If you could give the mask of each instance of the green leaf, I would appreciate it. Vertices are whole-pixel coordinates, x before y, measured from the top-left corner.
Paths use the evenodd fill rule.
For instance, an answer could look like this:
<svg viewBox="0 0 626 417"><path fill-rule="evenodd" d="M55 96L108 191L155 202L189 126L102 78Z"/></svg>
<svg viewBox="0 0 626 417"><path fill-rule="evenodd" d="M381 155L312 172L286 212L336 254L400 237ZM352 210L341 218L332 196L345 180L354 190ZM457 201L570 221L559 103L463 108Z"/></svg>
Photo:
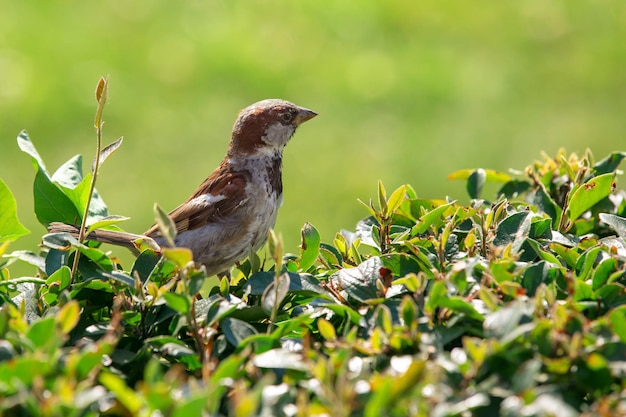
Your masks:
<svg viewBox="0 0 626 417"><path fill-rule="evenodd" d="M501 221L498 225L496 231L496 235L494 239L493 244L497 246L505 246L512 243L512 253L518 253L527 237L529 236L531 223L531 217L530 212L521 212L515 213Z"/></svg>
<svg viewBox="0 0 626 417"><path fill-rule="evenodd" d="M613 214L603 213L599 213L599 219L604 223L608 225L622 238L626 238L626 218L618 216Z"/></svg>
<svg viewBox="0 0 626 417"><path fill-rule="evenodd" d="M601 246L594 246L584 252L578 259L575 266L575 270L577 273L577 277L581 280L587 280L590 273L596 263L599 256L603 249Z"/></svg>
<svg viewBox="0 0 626 417"><path fill-rule="evenodd" d="M142 283L145 283L152 274L159 263L160 257L159 255L152 251L147 250L140 253L134 263L131 271L130 276L138 276Z"/></svg>
<svg viewBox="0 0 626 417"><path fill-rule="evenodd" d="M118 215L110 215L99 219L89 225L85 234L88 235L95 230L98 229L109 226L114 225L123 221L129 220L131 218L127 217Z"/></svg>
<svg viewBox="0 0 626 417"><path fill-rule="evenodd" d="M505 173L497 171L490 169L484 169L480 168L485 174L485 180L488 182L506 183L512 180L511 176ZM447 180L464 180L468 179L471 175L477 171L477 169L465 169L461 170L458 170L448 175Z"/></svg>
<svg viewBox="0 0 626 417"><path fill-rule="evenodd" d="M193 255L190 249L183 247L174 247L172 248L162 248L161 253L164 257L175 264L181 268L186 267L193 259Z"/></svg>
<svg viewBox="0 0 626 417"><path fill-rule="evenodd" d="M82 155L75 155L58 168L50 178L54 182L68 189L72 189L79 185L84 179L82 172Z"/></svg>
<svg viewBox="0 0 626 417"><path fill-rule="evenodd" d="M35 213L39 222L43 225L47 227L50 223L55 221L70 224L79 224L82 217L71 199L62 191L60 187L51 181L44 171L39 169L35 175L34 186L34 199Z"/></svg>
<svg viewBox="0 0 626 417"><path fill-rule="evenodd" d="M186 398L183 400L176 403L176 409L172 412L171 417L178 417L199 416L204 415L204 410L208 399L204 396L200 396L190 399Z"/></svg>
<svg viewBox="0 0 626 417"><path fill-rule="evenodd" d="M381 213L387 213L387 202L386 191L384 186L381 180L379 180L378 183L378 194L379 208Z"/></svg>
<svg viewBox="0 0 626 417"><path fill-rule="evenodd" d="M536 263L532 264L525 270L523 274L521 283L523 288L525 289L528 296L533 297L536 291L540 284L548 282L549 276L550 267L548 263L542 260Z"/></svg>
<svg viewBox="0 0 626 417"><path fill-rule="evenodd" d="M548 218L542 218L534 217L532 220L529 236L534 239L541 239L550 240L552 237L552 219Z"/></svg>
<svg viewBox="0 0 626 417"><path fill-rule="evenodd" d="M328 291L324 289L316 278L309 274L288 273L289 275L289 286L288 290L291 292L302 292L306 293L327 295ZM274 280L275 274L274 272L257 272L250 277L246 283L247 290L252 295L261 295Z"/></svg>
<svg viewBox="0 0 626 417"><path fill-rule="evenodd" d="M345 268L338 271L330 277L338 280L342 288L352 297L362 302L379 297L377 291L376 282L380 277L380 270L383 266L380 257L374 256L363 262L354 268Z"/></svg>
<svg viewBox="0 0 626 417"><path fill-rule="evenodd" d="M532 196L532 203L537 207L539 211L544 213L548 215L552 220L552 224L559 224L561 217L562 213L562 209L553 199L549 194L546 189L544 185L540 183L538 188Z"/></svg>
<svg viewBox="0 0 626 417"><path fill-rule="evenodd" d="M43 160L36 149L34 145L31 141L26 131L22 130L19 134L17 138L18 147L24 152L31 156L35 168L40 168L48 176Z"/></svg>
<svg viewBox="0 0 626 417"><path fill-rule="evenodd" d="M317 321L317 326L320 333L325 340L331 341L335 341L337 338L335 329L333 325L327 320L323 318L319 318Z"/></svg>
<svg viewBox="0 0 626 417"><path fill-rule="evenodd" d="M614 309L609 313L609 317L612 329L622 342L626 344L626 306L622 305Z"/></svg>
<svg viewBox="0 0 626 417"><path fill-rule="evenodd" d="M614 179L616 174L612 173L608 173L593 178L580 186L571 196L568 203L566 212L570 222L573 222L597 203L611 194L615 186Z"/></svg>
<svg viewBox="0 0 626 417"><path fill-rule="evenodd" d="M441 307L441 304L447 296L447 290L445 282L441 281L435 281L432 285L426 301L426 307L428 307L428 313L433 314L437 308Z"/></svg>
<svg viewBox="0 0 626 417"><path fill-rule="evenodd" d="M374 316L376 319L376 326L384 331L388 335L392 333L393 327L393 322L391 312L388 306L383 304L379 304L374 312Z"/></svg>
<svg viewBox="0 0 626 417"><path fill-rule="evenodd" d="M172 248L175 247L174 241L177 232L176 227L170 217L155 203L153 207L155 218L156 223L158 226L160 231L168 246Z"/></svg>
<svg viewBox="0 0 626 417"><path fill-rule="evenodd" d="M208 298L202 299L195 303L196 318L201 321L204 320L204 324L207 326L211 326L233 313L240 306L241 300L237 300L237 302L230 302L233 300L227 299L218 294L217 294Z"/></svg>
<svg viewBox="0 0 626 417"><path fill-rule="evenodd" d="M128 287L133 292L135 285L135 280L131 277L123 273L115 271L111 271L113 272L104 272L102 275L122 284Z"/></svg>
<svg viewBox="0 0 626 417"><path fill-rule="evenodd" d="M613 152L606 157L602 160L598 162L593 166L594 172L596 175L600 175L608 173L614 172L626 156L626 152Z"/></svg>
<svg viewBox="0 0 626 417"><path fill-rule="evenodd" d="M229 317L224 317L220 322L220 327L229 343L236 347L240 346L245 339L253 336L258 333L252 325L244 321Z"/></svg>
<svg viewBox="0 0 626 417"><path fill-rule="evenodd" d="M77 246L77 248L81 253L83 255L90 259L97 266L104 271L109 272L113 271L113 261L102 251L100 249L83 246Z"/></svg>
<svg viewBox="0 0 626 417"><path fill-rule="evenodd" d="M478 199L482 191L487 175L484 169L480 168L474 171L469 175L468 180L466 186L467 191L471 199Z"/></svg>
<svg viewBox="0 0 626 417"><path fill-rule="evenodd" d="M55 326L55 317L47 317L34 322L27 331L26 336L33 344L36 348L43 348L46 344L51 343L61 344L63 341L59 339L59 335L55 334L56 326Z"/></svg>
<svg viewBox="0 0 626 417"><path fill-rule="evenodd" d="M56 321L60 324L62 332L66 334L70 332L78 323L80 319L80 307L79 303L75 300L71 300L61 308L56 316Z"/></svg>
<svg viewBox="0 0 626 417"><path fill-rule="evenodd" d="M14 197L7 185L0 178L0 242L13 241L17 240L20 237L28 234L31 232L21 224L17 216L17 205Z"/></svg>
<svg viewBox="0 0 626 417"><path fill-rule="evenodd" d="M385 213L385 217L389 218L398 208L402 204L406 197L406 185L402 185L393 192L387 201L387 209Z"/></svg>
<svg viewBox="0 0 626 417"><path fill-rule="evenodd" d="M287 294L290 286L290 276L287 272L275 278L270 285L268 285L263 294L261 300L261 304L264 311L269 315L273 310L278 308L283 301Z"/></svg>
<svg viewBox="0 0 626 417"><path fill-rule="evenodd" d="M219 286L219 291L222 296L227 297L230 292L230 280L228 276L225 276L220 279Z"/></svg>
<svg viewBox="0 0 626 417"><path fill-rule="evenodd" d="M447 297L440 297L438 303L440 307L444 307L456 312L463 314L473 319L478 321L483 322L484 316L477 311L470 303L461 297L457 296L449 296Z"/></svg>
<svg viewBox="0 0 626 417"><path fill-rule="evenodd" d="M70 198L75 206L81 214L83 213L88 201L92 178L90 173L83 177L82 170L82 155L76 155L65 163L52 175L51 180L59 186L66 196ZM89 208L88 219L90 223L100 218L108 216L108 208L96 190L94 190Z"/></svg>
<svg viewBox="0 0 626 417"><path fill-rule="evenodd" d="M290 351L282 348L277 348L265 352L253 357L252 362L254 365L260 368L275 369L290 369L298 371L307 371L307 362L303 360L303 353Z"/></svg>
<svg viewBox="0 0 626 417"><path fill-rule="evenodd" d="M316 261L320 253L320 235L316 228L311 224L307 222L302 228L301 233L301 253L299 263L300 270L307 271Z"/></svg>
<svg viewBox="0 0 626 417"><path fill-rule="evenodd" d="M454 202L441 205L427 212L421 216L411 231L412 236L426 232L430 227L437 228L441 226L445 221L445 217L448 209L453 206Z"/></svg>
<svg viewBox="0 0 626 417"><path fill-rule="evenodd" d="M503 338L512 333L519 325L529 308L522 300L515 300L508 305L503 307L496 311L487 315L483 324L487 337Z"/></svg>
<svg viewBox="0 0 626 417"><path fill-rule="evenodd" d="M117 140L103 148L100 153L99 164L101 166L121 145L123 140L123 136L117 139ZM95 169L95 158L92 164L92 173Z"/></svg>
<svg viewBox="0 0 626 417"><path fill-rule="evenodd" d="M527 192L531 187L530 183L528 181L513 179L502 186L497 192L497 196L504 196L509 199L515 198L522 194Z"/></svg>
<svg viewBox="0 0 626 417"><path fill-rule="evenodd" d="M71 269L67 266L62 266L62 267L49 276L47 280L46 279L46 284L50 286L54 283L58 285L59 292L69 286L71 282Z"/></svg>
<svg viewBox="0 0 626 417"><path fill-rule="evenodd" d="M405 295L402 299L399 310L403 322L402 324L408 328L410 328L416 324L418 308L416 304L411 296Z"/></svg>
<svg viewBox="0 0 626 417"><path fill-rule="evenodd" d="M177 311L184 314L188 313L191 307L191 303L189 299L185 296L177 293L173 293L164 293L163 296L168 306Z"/></svg>
<svg viewBox="0 0 626 417"><path fill-rule="evenodd" d="M533 239L529 238L526 241L528 245L532 248L539 257L545 261L549 262L555 266L561 267L561 263L557 257L549 251L545 250L540 243Z"/></svg>
<svg viewBox="0 0 626 417"><path fill-rule="evenodd" d="M127 386L123 379L109 372L104 372L99 375L98 379L125 408L131 415L138 415L141 409L143 402L139 394Z"/></svg>
<svg viewBox="0 0 626 417"><path fill-rule="evenodd" d="M72 201L61 189L60 185L55 184L50 177L46 169L42 159L25 131L22 131L18 136L17 140L19 148L24 152L31 156L32 161L36 171L33 187L34 191L34 197L35 213L39 222L45 226L54 221L62 222L70 224L75 224L80 221L81 215Z"/></svg>
<svg viewBox="0 0 626 417"><path fill-rule="evenodd" d="M593 273L592 284L593 291L597 290L606 284L613 273L617 271L618 265L617 259L613 258L608 258L601 261L595 269Z"/></svg>
<svg viewBox="0 0 626 417"><path fill-rule="evenodd" d="M567 248L567 247L557 243L553 243L549 245L550 249L556 253L565 261L566 265L570 268L574 268L580 256L576 249L571 248Z"/></svg>

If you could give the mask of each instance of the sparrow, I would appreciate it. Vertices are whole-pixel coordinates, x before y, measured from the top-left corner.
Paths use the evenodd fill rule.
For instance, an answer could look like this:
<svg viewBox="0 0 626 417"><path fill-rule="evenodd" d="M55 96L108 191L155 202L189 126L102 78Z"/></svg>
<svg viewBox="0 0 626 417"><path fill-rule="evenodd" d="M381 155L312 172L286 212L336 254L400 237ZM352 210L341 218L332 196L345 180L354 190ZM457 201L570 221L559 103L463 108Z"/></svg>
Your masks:
<svg viewBox="0 0 626 417"><path fill-rule="evenodd" d="M220 274L257 251L265 242L276 220L278 210L282 203L282 163L283 151L299 125L315 117L317 113L284 100L268 99L250 105L240 112L233 126L231 138L225 157L219 165L187 200L168 214L177 229L174 245L190 249L196 262L204 265L208 275ZM142 235L110 230L96 230L88 235L87 239L124 246L137 253L134 241L140 238L150 238L161 247L168 246L157 225L153 226ZM78 227L61 223L51 223L48 230L52 233L68 233L78 236Z"/></svg>

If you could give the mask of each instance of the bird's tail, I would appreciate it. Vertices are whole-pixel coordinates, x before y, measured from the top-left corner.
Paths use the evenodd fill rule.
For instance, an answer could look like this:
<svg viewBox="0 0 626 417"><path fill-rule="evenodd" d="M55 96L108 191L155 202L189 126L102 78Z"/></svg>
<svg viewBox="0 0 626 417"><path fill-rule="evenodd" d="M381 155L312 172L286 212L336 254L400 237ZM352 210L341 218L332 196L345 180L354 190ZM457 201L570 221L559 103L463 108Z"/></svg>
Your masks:
<svg viewBox="0 0 626 417"><path fill-rule="evenodd" d="M152 239L144 235L141 235L118 231L100 229L89 233L86 238L90 240L124 247L131 250L133 253L138 254L139 252L135 243L138 239L142 239L150 246L154 248L159 248L159 245ZM79 227L59 222L51 222L47 230L51 233L68 233L77 239L79 235Z"/></svg>

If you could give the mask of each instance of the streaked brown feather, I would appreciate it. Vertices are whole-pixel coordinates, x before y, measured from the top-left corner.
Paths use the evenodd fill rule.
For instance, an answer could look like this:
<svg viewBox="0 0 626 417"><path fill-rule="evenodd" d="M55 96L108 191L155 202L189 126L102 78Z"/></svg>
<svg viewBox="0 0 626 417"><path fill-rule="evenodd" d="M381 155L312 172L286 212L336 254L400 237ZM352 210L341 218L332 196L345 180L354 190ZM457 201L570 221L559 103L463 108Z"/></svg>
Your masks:
<svg viewBox="0 0 626 417"><path fill-rule="evenodd" d="M231 165L223 161L219 167L202 183L196 192L180 205L168 214L174 223L178 233L198 228L208 224L218 222L230 216L237 207L244 203L246 199L245 188L247 180L246 176L251 175L246 171L234 172ZM189 201L206 194L214 196L224 195L224 199L208 204L188 205ZM159 237L160 233L157 225L153 225L145 234L151 237Z"/></svg>

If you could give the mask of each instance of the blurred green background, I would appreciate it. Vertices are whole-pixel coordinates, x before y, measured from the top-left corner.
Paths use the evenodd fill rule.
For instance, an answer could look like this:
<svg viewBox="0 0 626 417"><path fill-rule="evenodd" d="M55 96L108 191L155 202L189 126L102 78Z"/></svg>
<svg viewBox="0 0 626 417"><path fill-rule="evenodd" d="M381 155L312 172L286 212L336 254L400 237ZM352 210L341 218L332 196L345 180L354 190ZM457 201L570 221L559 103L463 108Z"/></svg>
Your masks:
<svg viewBox="0 0 626 417"><path fill-rule="evenodd" d="M319 228L323 241L330 241L337 230L352 227L366 213L356 200L376 197L376 181L381 178L389 191L404 183L411 183L421 197L467 199L463 183L446 181L447 174L462 168L522 169L544 151L552 155L561 147L580 154L589 146L598 160L612 150L626 150L624 139L626 120L626 4L625 0L519 1L470 2L459 0L364 0L349 2L324 0L168 1L164 0L42 1L3 0L0 16L0 173L17 197L20 219L34 234L13 244L11 249L34 249L44 229L36 223L32 208L33 170L28 156L19 151L14 141L20 129L27 129L51 171L78 152L84 155L88 167L94 152L94 88L100 76L110 75L110 100L105 112L105 143L124 135L124 146L104 165L98 186L112 213L133 217L122 227L139 233L151 225L153 201L168 211L184 200L222 159L237 111L262 98L281 97L317 111L320 116L302 127L285 151L285 200L276 229L283 234L288 251L297 251L300 227L308 220Z"/></svg>

